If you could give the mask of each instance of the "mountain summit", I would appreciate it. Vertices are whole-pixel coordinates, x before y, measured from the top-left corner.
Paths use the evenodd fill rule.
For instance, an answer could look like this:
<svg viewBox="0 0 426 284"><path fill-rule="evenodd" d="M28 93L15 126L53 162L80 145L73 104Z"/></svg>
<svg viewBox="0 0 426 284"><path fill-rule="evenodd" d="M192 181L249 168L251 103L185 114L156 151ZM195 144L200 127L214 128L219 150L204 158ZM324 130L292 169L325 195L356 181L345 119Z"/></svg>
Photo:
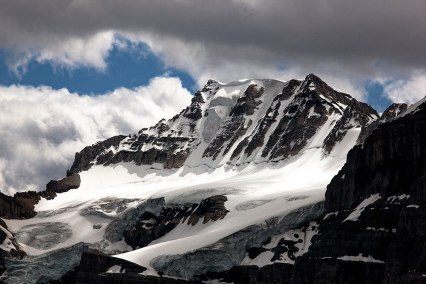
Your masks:
<svg viewBox="0 0 426 284"><path fill-rule="evenodd" d="M137 165L149 165L159 169L168 169L184 167L195 167L203 165L214 168L226 165L236 166L253 162L264 162L284 160L312 148L321 148L325 156L332 154L333 149L346 138L347 147L352 147L361 128L378 119L379 115L369 106L354 99L348 95L335 91L315 75L309 74L304 81L292 80L288 82L273 80L246 80L224 84L211 80L194 97L190 106L170 120L163 120L148 129L142 129L139 133L129 137L118 136L85 148L82 152L78 153L69 173L77 173L88 169L94 165L107 165L125 162L131 162Z"/></svg>

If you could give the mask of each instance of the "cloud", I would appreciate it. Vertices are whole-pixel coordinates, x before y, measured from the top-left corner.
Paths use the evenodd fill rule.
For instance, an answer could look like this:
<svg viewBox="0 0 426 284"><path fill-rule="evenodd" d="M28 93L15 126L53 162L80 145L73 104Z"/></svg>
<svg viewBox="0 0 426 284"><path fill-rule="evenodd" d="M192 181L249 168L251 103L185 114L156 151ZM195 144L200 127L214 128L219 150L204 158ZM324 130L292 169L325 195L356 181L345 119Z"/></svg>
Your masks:
<svg viewBox="0 0 426 284"><path fill-rule="evenodd" d="M426 73L420 72L414 75L408 79L403 79L383 82L382 84L384 87L384 95L394 102L401 102L409 104L413 104L426 96Z"/></svg>
<svg viewBox="0 0 426 284"><path fill-rule="evenodd" d="M116 37L114 32L107 31L97 33L91 37L83 38L73 37L75 38L65 38L62 40L53 42L35 51L33 49L17 48L14 52L9 52L11 56L7 62L10 69L18 76L25 72L28 64L32 59L40 63L49 62L56 66L72 69L79 67L88 67L93 68L103 73L107 68L106 60L111 49L115 46L118 48L124 48L122 40Z"/></svg>
<svg viewBox="0 0 426 284"><path fill-rule="evenodd" d="M36 59L41 62L46 61L53 61L66 66L75 67L80 65L85 66L91 66L101 70L105 70L107 66L105 60L109 52L112 48L114 44L114 32L100 32L87 39L74 38L70 38L63 42L52 45L44 49L37 55Z"/></svg>
<svg viewBox="0 0 426 284"><path fill-rule="evenodd" d="M367 62L372 59L403 63L426 64L422 51L426 48L426 19L424 15L426 2L422 0L414 0L402 2L379 0L342 1L338 0L269 0L263 1L249 0L229 0L207 1L190 0L172 1L166 0L148 1L123 0L119 3L112 0L94 0L90 1L74 0L63 1L45 0L30 2L23 0L8 1L2 0L0 40L3 44L11 46L26 46L40 47L62 42L58 39L85 38L102 31L135 32L147 32L162 36L172 36L184 41L201 43L207 48L212 45L219 46L226 46L228 50L250 47L262 50L265 56L281 56L289 60L300 57L309 60L313 59L350 61L355 63L360 60Z"/></svg>
<svg viewBox="0 0 426 284"><path fill-rule="evenodd" d="M133 133L144 127L152 125L162 118L169 118L185 107L190 103L191 95L182 85L178 78L158 77L151 80L149 85L131 89L121 88L106 94L95 96L89 96L72 93L65 89L55 90L48 87L34 87L20 86L0 87L0 136L0 190L12 195L15 191L36 190L44 190L46 184L49 180L63 177L67 168L71 165L75 152L100 140L119 134L126 134Z"/></svg>
<svg viewBox="0 0 426 284"><path fill-rule="evenodd" d="M121 34L139 41L147 42L154 52L163 58L167 65L186 70L202 85L208 77L228 81L244 77L273 77L279 79L300 78L312 72L322 77L331 77L348 91L355 90L357 97L364 96L363 82L385 77L411 77L413 70L426 70L426 18L424 14L426 4L424 0L397 1L375 0L344 1L338 0L225 0L209 1L187 0L140 0L123 0L119 2L111 0L68 0L64 1L48 0L31 1L19 0L10 1L0 0L0 45L25 58L36 58L74 67L82 65L102 70L106 67L105 59L112 46L116 44L111 34ZM18 65L27 61L14 59Z"/></svg>

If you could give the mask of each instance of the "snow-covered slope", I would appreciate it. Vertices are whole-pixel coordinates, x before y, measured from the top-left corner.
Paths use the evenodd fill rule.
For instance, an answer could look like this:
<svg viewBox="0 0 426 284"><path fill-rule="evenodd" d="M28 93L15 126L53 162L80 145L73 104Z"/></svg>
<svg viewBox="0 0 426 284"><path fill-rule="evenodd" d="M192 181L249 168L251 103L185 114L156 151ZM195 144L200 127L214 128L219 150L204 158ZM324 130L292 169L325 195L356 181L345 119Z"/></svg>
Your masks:
<svg viewBox="0 0 426 284"><path fill-rule="evenodd" d="M287 229L297 228L305 224L310 214L314 217L316 209L303 209L301 215L290 223L285 217L304 208L310 208L323 200L326 186L343 165L348 151L356 144L362 128L379 118L377 113L370 107L332 89L314 75L308 75L304 81L246 80L227 84L211 81L195 95L191 105L169 121L163 121L132 136L118 136L88 147L76 155L75 161L68 174L80 173L81 187L60 194L53 200L42 199L36 206L37 216L26 220L6 220L7 226L25 252L31 256L39 256L83 242L95 249L135 263L148 269L143 273L155 275L160 271L171 276L187 278L210 270L221 271L242 263L260 265L272 262L267 253L251 261L247 257L248 240L240 240L228 262L212 268L209 257L197 259L190 266L177 256L204 250L224 252L225 243L248 228L255 230L257 235L266 234L276 238L288 235ZM10 271L9 281L22 281ZM27 280L36 278L28 271ZM270 228L278 224L283 224L278 230ZM11 264L11 271L18 264Z"/></svg>

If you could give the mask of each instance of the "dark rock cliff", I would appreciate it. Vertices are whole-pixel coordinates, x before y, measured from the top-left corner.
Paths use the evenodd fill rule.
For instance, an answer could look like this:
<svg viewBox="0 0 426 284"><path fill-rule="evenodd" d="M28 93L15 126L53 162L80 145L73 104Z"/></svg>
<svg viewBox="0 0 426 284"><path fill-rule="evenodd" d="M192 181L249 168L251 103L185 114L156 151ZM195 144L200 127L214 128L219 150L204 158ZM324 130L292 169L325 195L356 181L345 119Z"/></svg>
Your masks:
<svg viewBox="0 0 426 284"><path fill-rule="evenodd" d="M33 191L23 192L19 192L12 196L8 196L0 192L0 217L7 219L26 219L34 217L37 214L34 210L34 206L39 202L41 198L52 199L56 197L57 193L62 193L72 189L78 188L80 185L80 178L79 174L74 174L57 181L52 179L47 185L45 191L37 192Z"/></svg>
<svg viewBox="0 0 426 284"><path fill-rule="evenodd" d="M38 196L31 197L29 194L23 195L25 194L19 194L15 197L8 196L0 193L0 217L8 219L25 219L30 218L35 216L36 214L34 210L34 204L38 202L39 198Z"/></svg>
<svg viewBox="0 0 426 284"><path fill-rule="evenodd" d="M46 191L49 192L62 193L67 191L71 189L75 189L79 187L81 182L81 180L79 174L75 173L72 174L62 179L57 181L55 180L51 180L46 186Z"/></svg>
<svg viewBox="0 0 426 284"><path fill-rule="evenodd" d="M319 234L314 240L309 253L298 259L292 279L292 283L425 283L426 267L426 125L426 104L422 104L416 111L378 126L362 145L355 146L348 154L347 162L340 172L333 179L327 189L325 203L326 216L319 226Z"/></svg>

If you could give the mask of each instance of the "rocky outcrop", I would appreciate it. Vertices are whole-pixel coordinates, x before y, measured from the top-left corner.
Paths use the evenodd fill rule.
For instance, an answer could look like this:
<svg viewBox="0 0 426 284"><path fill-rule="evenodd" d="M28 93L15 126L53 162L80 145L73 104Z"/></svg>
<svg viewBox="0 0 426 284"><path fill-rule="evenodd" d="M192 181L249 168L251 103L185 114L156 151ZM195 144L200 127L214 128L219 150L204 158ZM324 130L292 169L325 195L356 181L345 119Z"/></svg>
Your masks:
<svg viewBox="0 0 426 284"><path fill-rule="evenodd" d="M80 176L77 174L72 174L72 175L62 179L58 181L53 180L48 183L45 191L39 192L32 191L24 192L20 192L16 193L13 197L5 195L0 192L0 217L8 219L26 219L34 217L37 214L34 210L34 206L39 202L41 198L52 199L59 193L65 192L71 189L78 188L80 185Z"/></svg>
<svg viewBox="0 0 426 284"><path fill-rule="evenodd" d="M360 283L360 281L370 283L423 283L426 270L426 190L426 121L426 105L422 104L413 112L379 125L365 141L363 145L356 146L349 152L347 162L341 171L333 179L327 189L325 203L326 216L319 227L319 234L314 240L309 253L297 260L292 280L294 283Z"/></svg>
<svg viewBox="0 0 426 284"><path fill-rule="evenodd" d="M159 214L164 207L165 203L164 198L158 198L156 199L150 199L146 201L142 202L137 206L133 208L127 210L112 221L107 227L105 231L105 239L112 242L117 242L121 240L125 236L127 231L138 223L138 219L146 212L149 212L155 215Z"/></svg>
<svg viewBox="0 0 426 284"><path fill-rule="evenodd" d="M5 195L0 192L0 217L7 219L25 219L33 217L37 214L34 210L34 206L40 199L39 195L35 192L28 192L26 193L18 193L13 197Z"/></svg>
<svg viewBox="0 0 426 284"><path fill-rule="evenodd" d="M13 236L13 234L9 231L8 227L4 221L0 217L0 283L3 283L4 275L3 275L6 270L6 258L22 258L26 254L20 247Z"/></svg>
<svg viewBox="0 0 426 284"><path fill-rule="evenodd" d="M234 145L247 131L253 121L245 117L247 116L251 116L262 102L260 98L264 92L265 88L259 87L255 84L251 84L247 88L242 96L238 98L235 104L231 109L229 114L231 119L227 120L216 137L211 142L205 150L202 157L211 157L214 161L223 152L224 155L228 153ZM243 148L246 146L247 140L245 140L239 145L232 155L232 159L240 154Z"/></svg>
<svg viewBox="0 0 426 284"><path fill-rule="evenodd" d="M195 225L202 219L203 225L211 221L216 221L224 218L229 211L225 209L224 203L228 200L226 196L220 195L216 195L206 199L201 201L201 202L191 214L189 215L188 222L189 225Z"/></svg>
<svg viewBox="0 0 426 284"><path fill-rule="evenodd" d="M408 106L407 104L403 103L393 103L384 111L380 118L383 121L388 121L396 117L400 114L407 110Z"/></svg>
<svg viewBox="0 0 426 284"><path fill-rule="evenodd" d="M393 103L384 111L379 120L373 121L362 127L361 132L357 140L357 144L363 144L366 138L371 135L373 131L377 128L380 123L383 123L395 118L402 113L407 110L408 106L407 104L403 103Z"/></svg>
<svg viewBox="0 0 426 284"><path fill-rule="evenodd" d="M178 225L186 222L189 225L196 225L201 219L204 224L211 221L216 221L225 217L228 211L223 204L227 201L227 197L222 195L216 195L202 200L199 204L195 203L188 205L181 205L177 204L173 205L169 205L161 204L162 208L155 211L153 210L145 210L139 217L136 223L127 227L123 234L126 243L135 249L147 246L151 242L165 235L178 226Z"/></svg>
<svg viewBox="0 0 426 284"><path fill-rule="evenodd" d="M123 235L126 242L129 245L133 248L140 248L146 246L153 241L165 235L176 227L184 219L188 217L191 211L193 211L197 205L191 205L193 206L171 207L163 207L160 212L156 214L150 211L145 211L138 219L136 223L125 230Z"/></svg>
<svg viewBox="0 0 426 284"><path fill-rule="evenodd" d="M80 175L76 173L74 173L62 179L57 181L55 180L51 180L46 186L46 191L50 192L61 193L65 192L71 189L75 189L79 187L81 182Z"/></svg>
<svg viewBox="0 0 426 284"><path fill-rule="evenodd" d="M266 135L269 130L277 119L279 115L279 111L281 107L282 101L289 100L294 93L296 89L300 86L300 81L295 80L291 80L283 89L281 94L277 95L274 99L271 105L267 111L265 117L259 122L258 130L250 141L247 141L246 145L241 145L242 150L245 146L244 153L251 156L255 149L263 146L265 141ZM239 154L237 149L235 154ZM237 155L233 155L232 159Z"/></svg>
<svg viewBox="0 0 426 284"><path fill-rule="evenodd" d="M119 144L126 136L121 135L115 136L110 138L106 140L90 146L85 147L82 151L75 154L75 158L73 164L67 174L67 176L83 171L88 170L94 163L96 157L103 153L107 150L114 146L118 146Z"/></svg>

